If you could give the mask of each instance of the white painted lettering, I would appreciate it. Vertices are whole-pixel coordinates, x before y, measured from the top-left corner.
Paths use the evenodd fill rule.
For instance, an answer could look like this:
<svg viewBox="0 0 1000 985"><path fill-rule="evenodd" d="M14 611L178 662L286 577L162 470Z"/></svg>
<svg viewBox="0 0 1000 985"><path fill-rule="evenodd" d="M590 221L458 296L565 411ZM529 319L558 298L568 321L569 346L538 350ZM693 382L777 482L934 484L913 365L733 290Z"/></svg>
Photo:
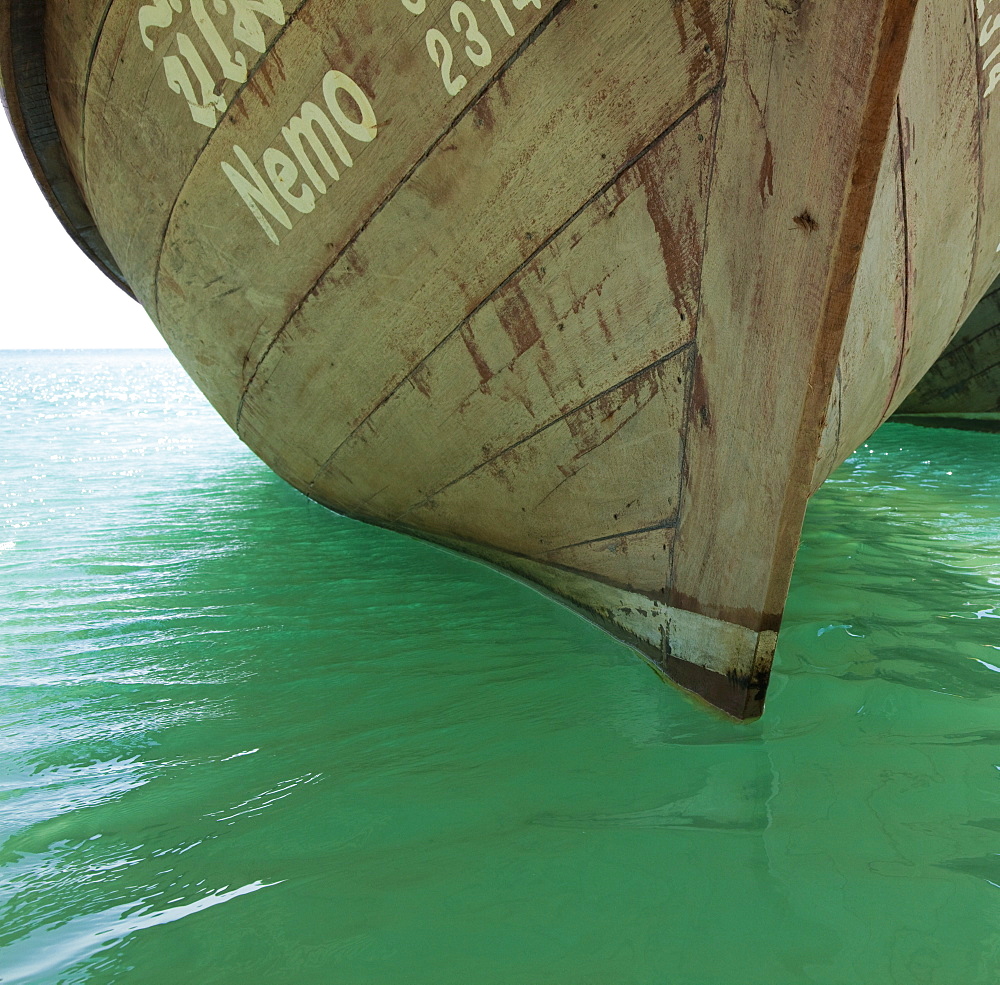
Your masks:
<svg viewBox="0 0 1000 985"><path fill-rule="evenodd" d="M326 194L327 187L306 151L303 143L308 142L314 156L332 180L339 180L340 174L320 137L317 128L322 130L330 146L337 154L345 166L352 167L353 161L342 139L327 116L315 103L308 101L302 104L299 114L292 117L287 126L282 128L282 136L319 194Z"/></svg>
<svg viewBox="0 0 1000 985"><path fill-rule="evenodd" d="M463 0L456 0L450 10L450 20L455 31L461 33L464 25L466 39L477 47L474 49L466 44L465 52L470 61L478 67L484 67L492 62L492 49L487 39L479 30L477 20L473 12Z"/></svg>
<svg viewBox="0 0 1000 985"><path fill-rule="evenodd" d="M332 70L324 76L323 91L327 107L337 123L347 134L360 142L370 142L377 134L377 122L373 108L366 94L353 80L342 72ZM361 117L360 122L354 122L343 112L338 99L340 92L345 92L353 102Z"/></svg>
<svg viewBox="0 0 1000 985"><path fill-rule="evenodd" d="M193 120L212 129L216 123L218 114L224 112L226 105L225 99L213 91L211 78L200 56L186 34L177 34L178 47L189 66L194 72L201 89L201 98L197 96L188 71L180 57L173 55L164 56L163 64L168 86L171 90L184 96L188 104Z"/></svg>
<svg viewBox="0 0 1000 985"><path fill-rule="evenodd" d="M987 5L994 0L977 0L976 6L977 20L980 24L978 42L981 55L985 55L987 47L1000 29L1000 13L984 17ZM981 79L985 76L985 83L983 98L988 97L1000 82L1000 65L993 65L987 77L985 73L1000 53L1000 42L985 58L980 58L980 71Z"/></svg>
<svg viewBox="0 0 1000 985"><path fill-rule="evenodd" d="M279 239L271 224L265 217L258 206L262 205L273 218L287 229L291 229L291 221L269 187L241 147L234 145L233 151L246 171L246 176L240 173L224 161L221 166L223 171L271 241L277 246Z"/></svg>
<svg viewBox="0 0 1000 985"><path fill-rule="evenodd" d="M228 0L234 14L233 34L235 39L243 43L260 53L265 52L265 36L259 17L263 16L280 25L284 24L286 19L281 0ZM224 8L224 0L215 0L216 9L221 13Z"/></svg>
<svg viewBox="0 0 1000 985"><path fill-rule="evenodd" d="M434 64L440 68L442 80L445 88L449 95L455 95L463 89L467 83L466 77L460 74L453 77L451 73L454 57L450 43L442 32L433 28L428 30L425 39L428 52Z"/></svg>
<svg viewBox="0 0 1000 985"><path fill-rule="evenodd" d="M293 160L285 154L273 148L268 148L263 155L263 162L266 173L273 186L284 199L299 212L304 214L314 211L316 198L312 190L304 182L300 187L300 193L295 193L292 189L292 183L296 181L300 171Z"/></svg>
<svg viewBox="0 0 1000 985"><path fill-rule="evenodd" d="M990 72L986 87L984 91L984 97L988 97L1000 82L1000 63L993 66Z"/></svg>
<svg viewBox="0 0 1000 985"><path fill-rule="evenodd" d="M979 39L979 43L981 47L985 47L991 38L1000 27L1000 15L995 14L990 17L985 18Z"/></svg>
<svg viewBox="0 0 1000 985"><path fill-rule="evenodd" d="M481 28L474 12L465 0L456 0L450 5L449 16L452 29L468 43L464 45L464 55L475 68L487 67L493 61L493 50L489 40ZM439 68L443 85L449 95L456 96L469 81L464 74L453 73L455 55L451 40L438 28L430 28L424 36L429 58ZM509 37L516 36L516 29L503 0L489 0L502 28ZM541 0L511 0L514 9L520 11L530 5L541 10ZM418 14L424 10L425 0L402 0L405 7L413 13Z"/></svg>
<svg viewBox="0 0 1000 985"><path fill-rule="evenodd" d="M242 52L231 53L214 23L209 17L204 5L204 0L190 0L192 12L195 22L226 78L239 83L245 82L247 78L247 58Z"/></svg>
<svg viewBox="0 0 1000 985"><path fill-rule="evenodd" d="M149 29L153 27L164 29L170 26L175 12L181 12L181 0L154 0L152 4L147 4L140 8L137 17L143 42L150 51L154 50L154 44L148 33Z"/></svg>
<svg viewBox="0 0 1000 985"><path fill-rule="evenodd" d="M492 0L492 6L506 33L511 37L515 36L515 29L513 24L503 5L502 0Z"/></svg>
<svg viewBox="0 0 1000 985"><path fill-rule="evenodd" d="M225 24L217 21L210 15L207 0L186 0L196 32L176 31L173 36L178 54L164 55L164 68L169 88L184 97L195 122L213 129L229 103L223 91L230 82L239 85L246 82L250 69L246 53L232 47L224 36ZM260 19L266 18L280 25L286 21L282 0L212 0L212 7L217 15L232 14L232 39L257 53L263 53L266 48L266 37ZM156 43L149 33L154 29L163 30L172 26L176 14L184 13L184 0L155 0L140 7L137 17L142 43L153 51ZM214 75L206 65L206 57L195 45L191 33L202 42L216 66Z"/></svg>
<svg viewBox="0 0 1000 985"><path fill-rule="evenodd" d="M328 190L326 178L339 182L341 177L334 155L344 167L352 167L354 162L343 135L366 144L377 136L378 128L374 109L368 96L350 77L336 70L329 70L322 79L322 88L329 115L315 102L304 101L297 112L280 131L291 156L275 147L266 148L261 158L266 178L262 176L242 148L234 145L233 150L246 174L227 163L221 163L223 171L270 240L277 245L281 242L268 214L286 229L292 229L292 223L274 193L299 212L305 214L316 210L317 195L325 195ZM346 93L353 105L354 113L346 113L340 102L340 93ZM294 188L302 173L313 186L304 181Z"/></svg>

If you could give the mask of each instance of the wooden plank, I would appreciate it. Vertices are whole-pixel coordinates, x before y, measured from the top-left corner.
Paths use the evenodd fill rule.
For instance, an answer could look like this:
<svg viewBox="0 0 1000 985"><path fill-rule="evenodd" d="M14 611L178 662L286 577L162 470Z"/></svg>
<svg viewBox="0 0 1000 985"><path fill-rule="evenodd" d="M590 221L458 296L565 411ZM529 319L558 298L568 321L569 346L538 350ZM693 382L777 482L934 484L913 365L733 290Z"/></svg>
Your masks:
<svg viewBox="0 0 1000 985"><path fill-rule="evenodd" d="M682 355L659 363L509 449L397 518L409 528L471 540L530 557L541 557L562 546L674 522L680 481L681 439L685 389ZM661 590L665 585L669 566L666 557L659 575Z"/></svg>
<svg viewBox="0 0 1000 985"><path fill-rule="evenodd" d="M886 150L840 358L842 419L831 422L840 433L835 451L826 439L814 480L814 488L889 415L923 375L954 332L962 315L968 275L973 263L978 210L979 142L975 25L967 9L959 5L924 4L916 19L900 87L896 119Z"/></svg>
<svg viewBox="0 0 1000 985"><path fill-rule="evenodd" d="M94 215L129 284L156 322L155 277L159 248L169 216L187 176L212 134L212 128L196 122L182 90L191 86L196 94L204 87L214 94L206 97L217 107L232 101L241 84L226 77L196 23L191 0L160 0L142 5L128 0L114 0L103 23L91 27L101 35L88 34L65 41L81 50L65 63L67 70L80 71L93 48L92 68L86 82L82 137L83 184ZM225 34L230 56L244 63L251 78L263 54L232 36L231 16L222 19L210 3L204 9L212 24ZM278 34L289 11L296 7L296 0L273 0L276 20L258 13L251 20L260 24L266 47ZM204 77L200 83L184 52L193 60ZM209 225L219 220L205 217Z"/></svg>
<svg viewBox="0 0 1000 985"><path fill-rule="evenodd" d="M900 356L907 339L908 295L907 235L904 209L900 131L894 119L884 153L869 224L846 327L834 385L811 487L814 491L844 459L874 430L883 418L898 375Z"/></svg>
<svg viewBox="0 0 1000 985"><path fill-rule="evenodd" d="M923 376L958 329L965 315L967 272L973 268L979 207L980 127L977 87L975 22L967 4L923 4L915 24L908 61L900 86L899 108L904 167L910 284L907 303L909 327L883 417L887 417ZM1000 265L994 248L994 275Z"/></svg>
<svg viewBox="0 0 1000 985"><path fill-rule="evenodd" d="M392 520L415 503L566 414L594 394L602 393L688 343L693 338L704 226L705 192L716 100L704 102L601 195L471 317L443 341L331 456L309 488L339 508Z"/></svg>
<svg viewBox="0 0 1000 985"><path fill-rule="evenodd" d="M52 108L69 165L85 202L87 194L85 178L83 126L86 91L89 80L93 47L100 35L105 18L113 0L92 0L86 3L48 4L45 21L45 44L48 77L51 81Z"/></svg>
<svg viewBox="0 0 1000 985"><path fill-rule="evenodd" d="M720 70L723 3L700 1L680 8L649 1L631 5L576 5L566 8L485 93L326 274L278 336L247 391L239 431L282 475L313 477L340 443L397 387L409 371L614 178L644 148L717 84Z"/></svg>
<svg viewBox="0 0 1000 985"><path fill-rule="evenodd" d="M710 198L696 369L687 446L686 479L674 556L673 605L756 631L776 631L780 620L867 225L916 2L857 0L828 7L735 5ZM749 712L769 668L770 655L762 650L761 665L745 681Z"/></svg>

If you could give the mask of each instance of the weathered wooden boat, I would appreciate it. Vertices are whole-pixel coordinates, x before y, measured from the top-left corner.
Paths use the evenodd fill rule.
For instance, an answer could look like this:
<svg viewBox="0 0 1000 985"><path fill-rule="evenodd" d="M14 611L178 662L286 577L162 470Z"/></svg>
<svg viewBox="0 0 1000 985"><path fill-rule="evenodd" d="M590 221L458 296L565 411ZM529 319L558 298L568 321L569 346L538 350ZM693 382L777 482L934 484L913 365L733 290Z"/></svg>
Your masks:
<svg viewBox="0 0 1000 985"><path fill-rule="evenodd" d="M1000 278L991 286L939 358L902 403L895 416L897 420L932 426L942 426L962 429L1000 432Z"/></svg>
<svg viewBox="0 0 1000 985"><path fill-rule="evenodd" d="M383 0L0 0L3 81L9 114L34 173L70 233L99 266L141 302L187 370L240 437L287 481L330 508L480 557L557 595L643 653L664 675L740 719L761 712L806 502L828 474L895 408L932 364L1000 270L999 114L987 112L1000 78L1000 0Z"/></svg>

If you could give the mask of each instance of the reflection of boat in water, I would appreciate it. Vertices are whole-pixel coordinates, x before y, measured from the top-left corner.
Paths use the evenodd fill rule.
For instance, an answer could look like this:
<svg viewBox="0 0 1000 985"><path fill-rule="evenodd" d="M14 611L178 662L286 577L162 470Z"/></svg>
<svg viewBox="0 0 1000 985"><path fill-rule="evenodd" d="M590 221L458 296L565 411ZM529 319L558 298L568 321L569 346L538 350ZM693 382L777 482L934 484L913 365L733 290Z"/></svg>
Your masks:
<svg viewBox="0 0 1000 985"><path fill-rule="evenodd" d="M906 422L975 430L1000 431L1000 279L992 285L939 358L901 405L895 417Z"/></svg>
<svg viewBox="0 0 1000 985"><path fill-rule="evenodd" d="M140 300L190 374L241 438L291 484L336 510L458 548L524 577L577 607L643 653L668 676L739 718L760 714L806 502L813 489L902 401L998 272L1000 170L989 166L1000 131L985 111L998 78L991 4L973 19L969 5L913 0L705 0L578 3L565 0L388 0L380 4L315 0L0 0L3 75L10 116L37 178L78 243Z"/></svg>

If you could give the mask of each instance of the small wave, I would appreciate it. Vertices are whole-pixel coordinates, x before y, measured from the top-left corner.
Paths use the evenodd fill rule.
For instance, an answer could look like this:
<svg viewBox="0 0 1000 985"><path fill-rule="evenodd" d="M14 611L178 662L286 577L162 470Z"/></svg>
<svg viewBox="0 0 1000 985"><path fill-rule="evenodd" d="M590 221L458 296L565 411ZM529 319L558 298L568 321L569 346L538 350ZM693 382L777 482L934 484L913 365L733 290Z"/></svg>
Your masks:
<svg viewBox="0 0 1000 985"><path fill-rule="evenodd" d="M64 970L111 944L142 930L176 921L239 897L281 884L282 880L266 883L259 880L232 890L225 888L191 902L161 909L141 909L148 901L127 904L72 918L60 927L38 929L7 948L7 957L11 961L0 979L6 985L29 981Z"/></svg>

